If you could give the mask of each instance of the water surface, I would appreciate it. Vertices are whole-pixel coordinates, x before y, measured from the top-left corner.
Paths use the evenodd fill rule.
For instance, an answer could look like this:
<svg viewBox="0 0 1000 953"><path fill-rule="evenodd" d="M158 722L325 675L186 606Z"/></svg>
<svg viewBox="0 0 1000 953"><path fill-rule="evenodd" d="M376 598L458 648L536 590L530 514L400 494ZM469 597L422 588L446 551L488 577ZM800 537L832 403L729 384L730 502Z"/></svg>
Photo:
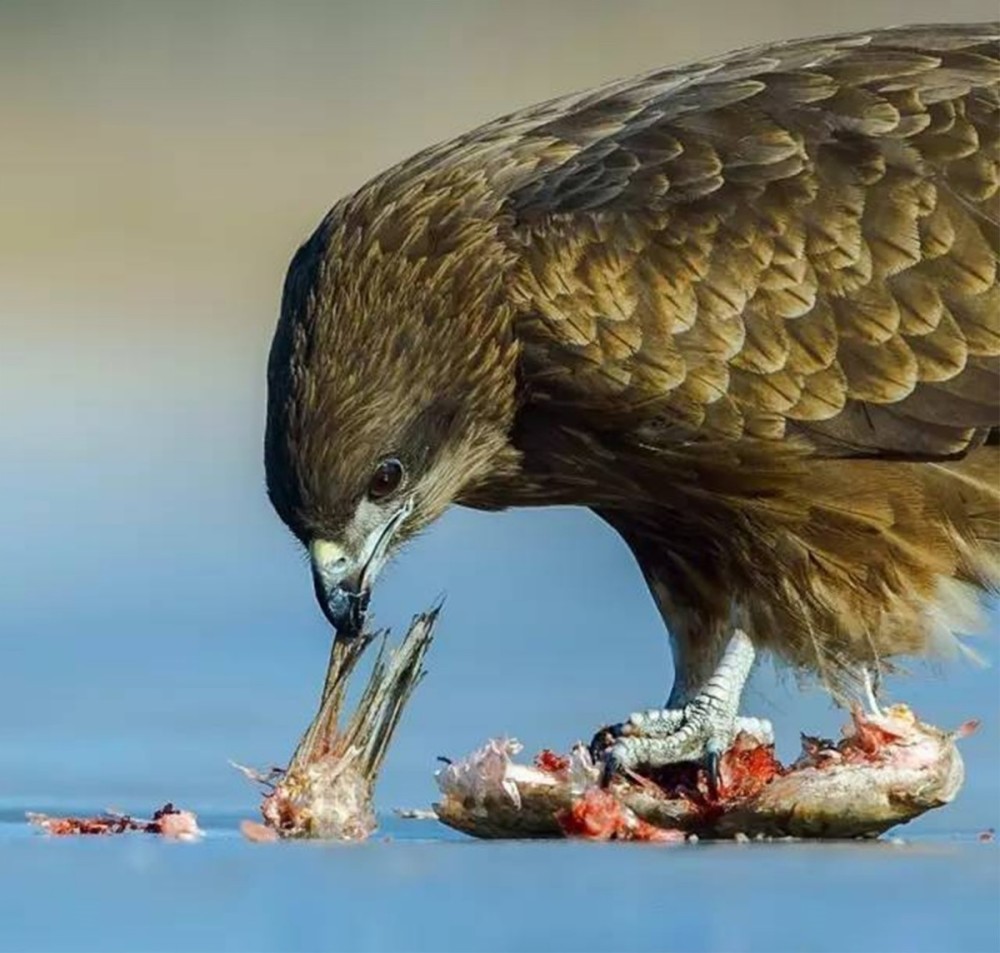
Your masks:
<svg viewBox="0 0 1000 953"><path fill-rule="evenodd" d="M1000 942L1000 856L996 844L982 844L973 835L922 837L905 843L622 845L569 842L476 842L433 822L384 819L382 831L365 845L251 844L240 838L235 814L204 817L208 835L198 844L167 843L150 836L62 839L36 834L9 809L0 823L0 949L12 951L364 950L465 951L537 950L824 951L935 953L942 951L996 951Z"/></svg>

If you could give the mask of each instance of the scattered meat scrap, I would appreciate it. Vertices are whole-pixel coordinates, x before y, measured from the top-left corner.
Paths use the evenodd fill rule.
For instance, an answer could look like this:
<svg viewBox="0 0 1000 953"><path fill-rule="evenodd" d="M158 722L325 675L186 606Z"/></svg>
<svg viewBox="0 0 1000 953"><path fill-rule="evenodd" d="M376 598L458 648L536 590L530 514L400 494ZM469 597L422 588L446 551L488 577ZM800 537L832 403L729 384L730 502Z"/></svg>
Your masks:
<svg viewBox="0 0 1000 953"><path fill-rule="evenodd" d="M57 836L96 835L114 835L137 832L159 835L169 839L194 840L202 835L193 812L178 809L171 803L167 803L153 814L152 818L148 820L134 818L129 815L110 812L90 817L52 817L44 814L28 812L27 817L28 821L50 835Z"/></svg>
<svg viewBox="0 0 1000 953"><path fill-rule="evenodd" d="M241 832L246 839L258 843L268 843L280 840L280 835L275 829L259 822L248 820L243 820L240 825Z"/></svg>

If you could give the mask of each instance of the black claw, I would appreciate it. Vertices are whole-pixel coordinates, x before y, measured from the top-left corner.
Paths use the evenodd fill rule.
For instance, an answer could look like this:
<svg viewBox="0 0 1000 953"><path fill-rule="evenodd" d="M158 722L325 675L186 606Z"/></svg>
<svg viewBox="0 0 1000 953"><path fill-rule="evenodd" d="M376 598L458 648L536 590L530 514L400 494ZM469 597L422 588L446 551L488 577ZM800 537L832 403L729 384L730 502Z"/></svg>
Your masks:
<svg viewBox="0 0 1000 953"><path fill-rule="evenodd" d="M712 797L717 799L719 795L720 783L720 773L721 757L719 751L710 749L706 753L706 764L709 788Z"/></svg>
<svg viewBox="0 0 1000 953"><path fill-rule="evenodd" d="M608 788L615 776L621 773L622 766L618 758L609 750L603 755L603 760L599 784L602 789Z"/></svg>
<svg viewBox="0 0 1000 953"><path fill-rule="evenodd" d="M604 760L608 750L624 732L622 724L618 723L601 728L595 733L589 745L589 751L592 761L596 764Z"/></svg>

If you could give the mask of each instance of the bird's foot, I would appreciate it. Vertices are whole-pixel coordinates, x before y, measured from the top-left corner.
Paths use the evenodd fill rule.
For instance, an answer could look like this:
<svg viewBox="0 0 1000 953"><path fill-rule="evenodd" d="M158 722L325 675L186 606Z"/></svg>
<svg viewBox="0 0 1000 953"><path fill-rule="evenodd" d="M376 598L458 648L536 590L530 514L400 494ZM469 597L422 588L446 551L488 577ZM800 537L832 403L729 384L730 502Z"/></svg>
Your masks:
<svg viewBox="0 0 1000 953"><path fill-rule="evenodd" d="M603 763L602 783L607 784L617 774L631 771L641 766L658 767L680 762L698 762L707 764L712 779L717 779L718 761L740 733L746 731L765 744L773 744L773 728L768 720L739 717L737 713L743 689L755 656L753 644L744 632L736 630L716 671L697 695L681 708L651 710L633 713L626 722L600 729L591 743L591 752L595 762Z"/></svg>

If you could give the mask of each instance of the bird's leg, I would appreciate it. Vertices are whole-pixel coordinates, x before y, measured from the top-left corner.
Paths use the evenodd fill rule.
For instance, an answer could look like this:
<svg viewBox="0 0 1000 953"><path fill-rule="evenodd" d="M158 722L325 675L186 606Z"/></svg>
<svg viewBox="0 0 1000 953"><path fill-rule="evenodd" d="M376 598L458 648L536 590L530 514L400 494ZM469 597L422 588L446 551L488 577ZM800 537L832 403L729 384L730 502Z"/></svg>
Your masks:
<svg viewBox="0 0 1000 953"><path fill-rule="evenodd" d="M678 762L706 762L714 774L719 759L742 730L748 732L765 744L773 743L773 728L767 720L737 716L741 695L755 657L754 645L743 631L736 629L715 671L695 694L681 707L634 712L626 722L603 729L595 737L591 747L596 761L603 759L605 782L616 773L643 765L657 767Z"/></svg>
<svg viewBox="0 0 1000 953"><path fill-rule="evenodd" d="M878 695L881 679L880 673L877 668L873 669L864 664L861 670L862 683L865 701L868 707L868 714L882 718L883 714L878 701Z"/></svg>

